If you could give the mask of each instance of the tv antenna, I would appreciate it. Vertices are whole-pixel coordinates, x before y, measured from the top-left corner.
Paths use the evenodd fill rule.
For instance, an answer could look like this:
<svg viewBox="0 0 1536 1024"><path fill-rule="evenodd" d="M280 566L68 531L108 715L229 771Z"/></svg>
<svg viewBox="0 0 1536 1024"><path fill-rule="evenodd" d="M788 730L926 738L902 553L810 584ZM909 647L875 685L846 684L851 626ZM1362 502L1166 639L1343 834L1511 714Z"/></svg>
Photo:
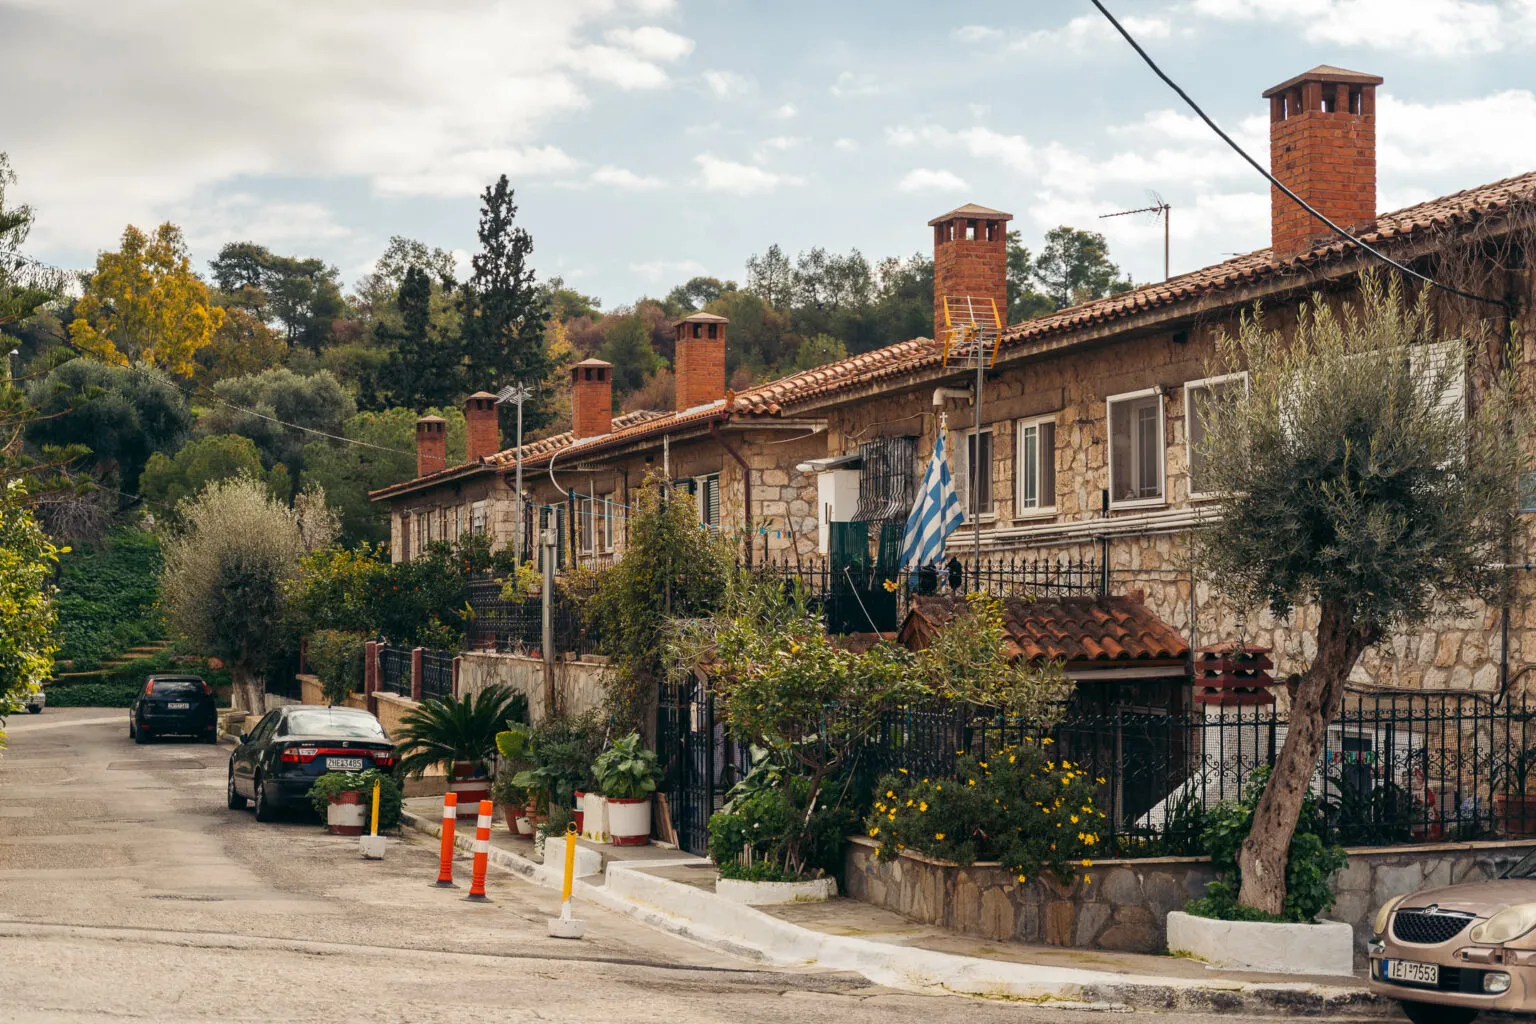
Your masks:
<svg viewBox="0 0 1536 1024"><path fill-rule="evenodd" d="M973 400L975 416L974 439L968 442L971 447L960 455L961 459L973 459L975 465L969 472L968 514L972 525L974 566L977 584L980 590L981 554L981 519L979 503L982 473L991 471L981 466L982 397L985 371L996 363L1003 321L995 299L966 296L943 296L944 340L943 364L946 368L953 364L967 369L974 364L975 374Z"/></svg>
<svg viewBox="0 0 1536 1024"><path fill-rule="evenodd" d="M1109 213L1100 215L1100 219L1147 213L1151 213L1160 216L1164 223L1165 282L1170 276L1170 247L1169 240L1170 236L1169 227L1171 205L1165 202L1158 193L1153 192L1148 195L1153 201L1152 205L1140 208Z"/></svg>

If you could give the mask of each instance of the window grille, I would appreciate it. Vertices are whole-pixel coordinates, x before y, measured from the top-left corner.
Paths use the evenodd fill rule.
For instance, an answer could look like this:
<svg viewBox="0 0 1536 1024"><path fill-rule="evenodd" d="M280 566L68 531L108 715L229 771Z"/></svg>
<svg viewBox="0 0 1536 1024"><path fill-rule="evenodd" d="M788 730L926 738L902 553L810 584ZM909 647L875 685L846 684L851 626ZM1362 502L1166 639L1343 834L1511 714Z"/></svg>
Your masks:
<svg viewBox="0 0 1536 1024"><path fill-rule="evenodd" d="M853 518L854 522L882 522L907 518L916 496L917 436L896 436L876 439L861 445L862 470L859 482L859 502Z"/></svg>

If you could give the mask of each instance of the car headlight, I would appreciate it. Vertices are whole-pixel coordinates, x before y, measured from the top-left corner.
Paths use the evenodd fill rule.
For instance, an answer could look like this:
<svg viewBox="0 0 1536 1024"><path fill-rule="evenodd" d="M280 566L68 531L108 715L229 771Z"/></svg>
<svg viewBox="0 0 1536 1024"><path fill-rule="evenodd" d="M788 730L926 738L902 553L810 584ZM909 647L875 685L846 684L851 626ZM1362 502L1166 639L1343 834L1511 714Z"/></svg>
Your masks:
<svg viewBox="0 0 1536 1024"><path fill-rule="evenodd" d="M1474 942L1497 944L1507 942L1526 934L1536 927L1536 904L1519 904L1500 911L1487 920L1476 925L1471 929L1469 936Z"/></svg>
<svg viewBox="0 0 1536 1024"><path fill-rule="evenodd" d="M1408 894L1404 894L1391 899L1381 907L1376 916L1374 923L1373 934L1379 936L1386 932L1391 915L1406 898Z"/></svg>

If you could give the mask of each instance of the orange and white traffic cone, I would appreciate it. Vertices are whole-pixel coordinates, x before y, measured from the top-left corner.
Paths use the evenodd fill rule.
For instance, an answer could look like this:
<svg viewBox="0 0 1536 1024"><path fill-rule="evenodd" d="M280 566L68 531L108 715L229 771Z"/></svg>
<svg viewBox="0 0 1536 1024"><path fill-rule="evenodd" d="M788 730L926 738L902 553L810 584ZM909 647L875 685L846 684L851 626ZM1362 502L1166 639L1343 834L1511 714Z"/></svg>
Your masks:
<svg viewBox="0 0 1536 1024"><path fill-rule="evenodd" d="M475 840L473 846L473 862L471 887L466 899L474 901L488 901L485 889L490 835L493 810L493 803L489 800L481 800L479 806Z"/></svg>
<svg viewBox="0 0 1536 1024"><path fill-rule="evenodd" d="M453 792L445 793L441 826L440 868L438 877L435 884L439 887L455 887L452 864L455 848L455 826L457 818L457 794Z"/></svg>

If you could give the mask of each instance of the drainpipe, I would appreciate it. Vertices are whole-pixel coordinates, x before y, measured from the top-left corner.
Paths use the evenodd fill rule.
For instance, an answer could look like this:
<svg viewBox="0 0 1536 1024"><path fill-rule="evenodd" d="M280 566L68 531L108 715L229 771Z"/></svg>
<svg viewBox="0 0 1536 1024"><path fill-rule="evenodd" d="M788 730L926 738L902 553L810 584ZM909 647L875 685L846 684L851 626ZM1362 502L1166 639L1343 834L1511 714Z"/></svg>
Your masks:
<svg viewBox="0 0 1536 1024"><path fill-rule="evenodd" d="M739 453L727 444L719 432L717 422L712 420L709 426L710 434L722 448L743 470L745 514L744 512L744 538L745 560L749 569L752 565L752 547L751 540L753 519L752 512L751 472L747 463Z"/></svg>

